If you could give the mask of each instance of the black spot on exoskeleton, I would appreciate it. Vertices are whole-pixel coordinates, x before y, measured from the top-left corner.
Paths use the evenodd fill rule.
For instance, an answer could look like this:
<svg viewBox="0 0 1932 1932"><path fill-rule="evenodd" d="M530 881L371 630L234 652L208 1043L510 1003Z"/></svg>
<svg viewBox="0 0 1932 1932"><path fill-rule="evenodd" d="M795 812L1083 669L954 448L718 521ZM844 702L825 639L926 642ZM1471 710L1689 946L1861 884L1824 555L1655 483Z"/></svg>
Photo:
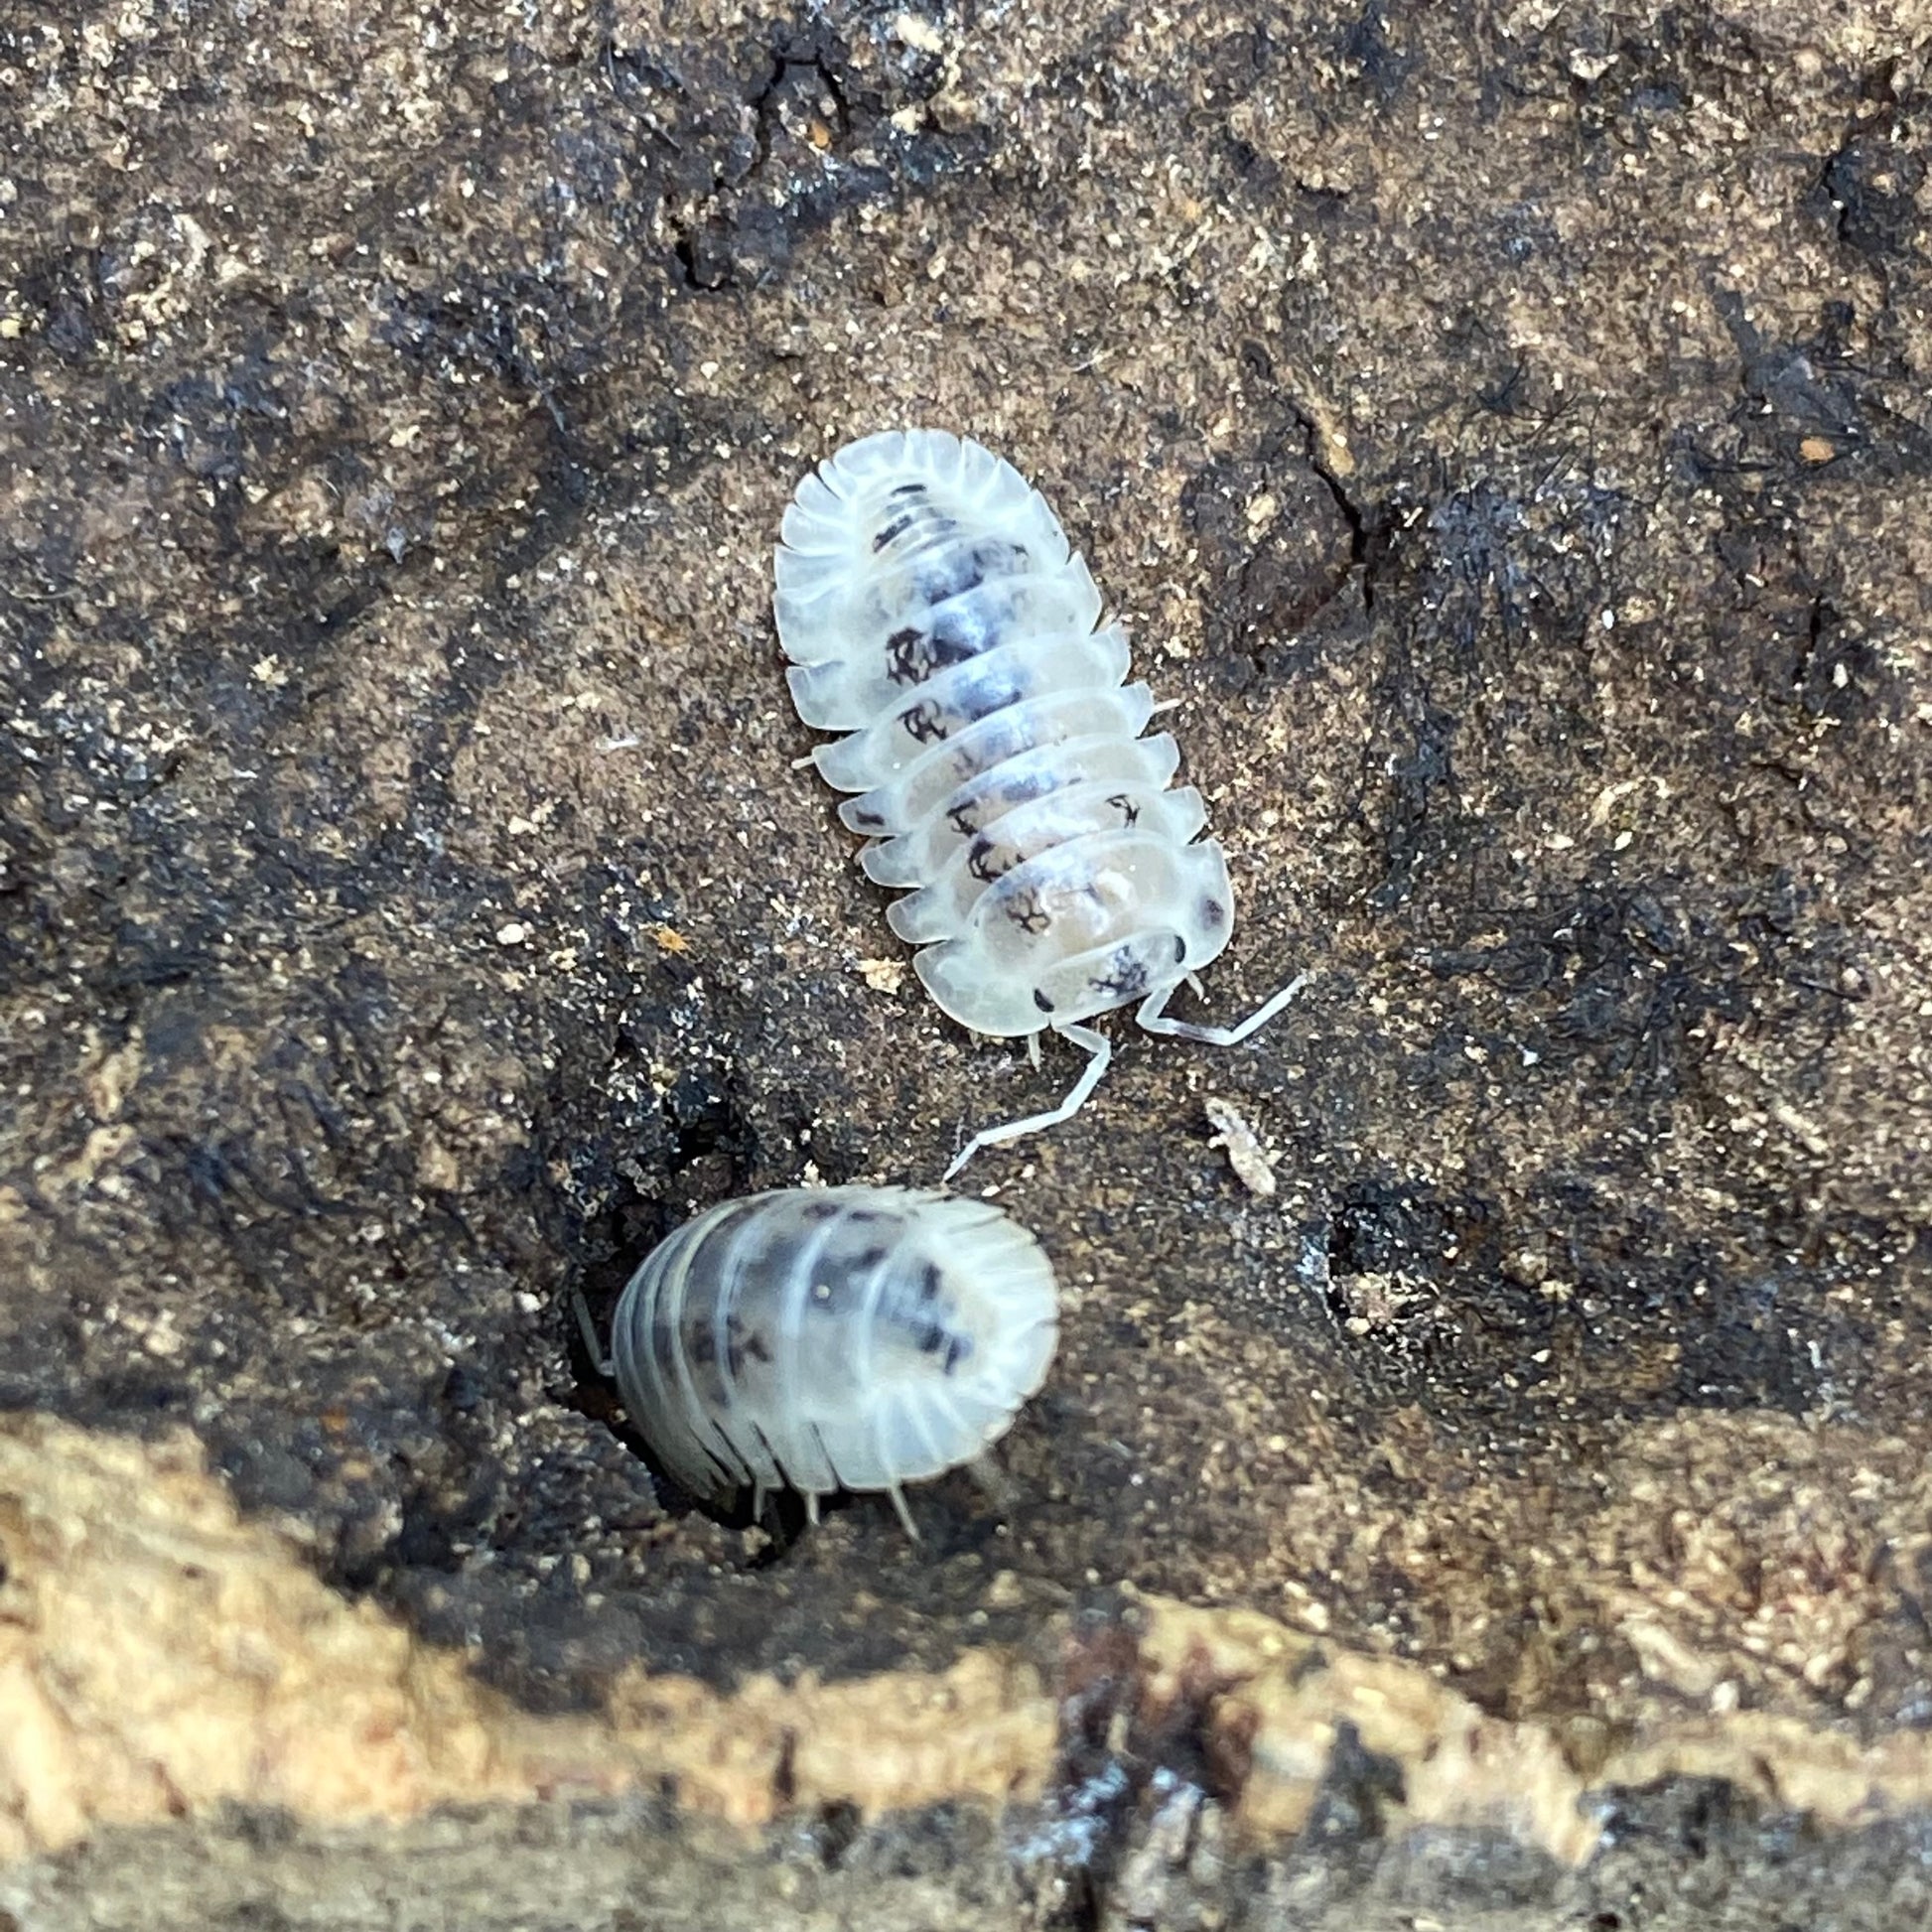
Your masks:
<svg viewBox="0 0 1932 1932"><path fill-rule="evenodd" d="M1176 964L1183 962L1187 954L1187 945L1184 936L1177 933L1173 935L1173 957Z"/></svg>
<svg viewBox="0 0 1932 1932"><path fill-rule="evenodd" d="M853 829L868 832L883 833L885 826L884 816L876 810L866 809L855 809L852 815Z"/></svg>
<svg viewBox="0 0 1932 1932"><path fill-rule="evenodd" d="M1137 997L1149 989L1149 976L1146 964L1129 949L1123 948L1114 954L1108 975L1091 979L1089 983L1094 991L1121 1001Z"/></svg>
<svg viewBox="0 0 1932 1932"><path fill-rule="evenodd" d="M899 715L899 722L903 730L917 743L924 744L945 740L948 736L944 708L930 700L914 704Z"/></svg>
<svg viewBox="0 0 1932 1932"><path fill-rule="evenodd" d="M887 641L888 677L895 684L913 684L921 681L924 673L919 660L919 648L924 640L922 631L916 626L905 626L892 633Z"/></svg>
<svg viewBox="0 0 1932 1932"><path fill-rule="evenodd" d="M943 1290L943 1273L937 1264L927 1261L922 1267L918 1284L915 1290L915 1296L920 1305L927 1305L939 1299Z"/></svg>
<svg viewBox="0 0 1932 1932"><path fill-rule="evenodd" d="M1003 850L997 842L982 835L976 838L968 853L967 866L972 877L984 883L990 883L1003 876L1011 867L1010 863L994 863Z"/></svg>
<svg viewBox="0 0 1932 1932"><path fill-rule="evenodd" d="M1120 813L1123 826L1131 829L1137 825L1141 812L1141 806L1129 793L1112 794L1106 802Z"/></svg>
<svg viewBox="0 0 1932 1932"><path fill-rule="evenodd" d="M948 807L946 813L948 821L962 837L971 837L978 831L978 820L975 802L969 801Z"/></svg>
<svg viewBox="0 0 1932 1932"><path fill-rule="evenodd" d="M1227 915L1226 907L1222 902L1210 897L1203 899L1200 906L1200 914L1203 924L1211 929L1219 926L1225 922Z"/></svg>
<svg viewBox="0 0 1932 1932"><path fill-rule="evenodd" d="M915 685L943 670L975 657L997 640L997 633L990 633L984 624L942 621L929 632L909 624L892 633L886 643L888 680L897 685Z"/></svg>
<svg viewBox="0 0 1932 1932"><path fill-rule="evenodd" d="M911 514L902 514L896 517L875 535L872 546L875 552L882 551L913 525L916 519Z"/></svg>
<svg viewBox="0 0 1932 1932"><path fill-rule="evenodd" d="M960 1361L971 1355L973 1348L970 1338L954 1331L938 1319L928 1319L918 1324L913 1335L914 1346L920 1354L939 1357L942 1374L951 1375Z"/></svg>
<svg viewBox="0 0 1932 1932"><path fill-rule="evenodd" d="M1032 995L1034 1002L1038 1010L1044 1013L1050 1013L1055 1010L1054 1003L1036 986L1033 991Z"/></svg>
<svg viewBox="0 0 1932 1932"><path fill-rule="evenodd" d="M762 1331L747 1325L739 1314L733 1313L727 1317L726 1366L734 1381L742 1376L745 1364L750 1361L768 1365L774 1357Z"/></svg>
<svg viewBox="0 0 1932 1932"><path fill-rule="evenodd" d="M1030 892L1023 894L1015 893L1006 899L1003 909L1007 918L1032 937L1045 931L1051 922L1051 913L1042 902L1037 893Z"/></svg>
<svg viewBox="0 0 1932 1932"><path fill-rule="evenodd" d="M888 1251L884 1245L876 1244L867 1248L853 1258L849 1267L855 1276L862 1272L869 1273L875 1270L885 1261Z"/></svg>
<svg viewBox="0 0 1932 1932"><path fill-rule="evenodd" d="M801 1218L815 1224L837 1218L842 1210L838 1201L814 1200L801 1206Z"/></svg>
<svg viewBox="0 0 1932 1932"><path fill-rule="evenodd" d="M918 482L911 482L895 486L889 493L889 499L903 497L922 497L925 493L925 483Z"/></svg>

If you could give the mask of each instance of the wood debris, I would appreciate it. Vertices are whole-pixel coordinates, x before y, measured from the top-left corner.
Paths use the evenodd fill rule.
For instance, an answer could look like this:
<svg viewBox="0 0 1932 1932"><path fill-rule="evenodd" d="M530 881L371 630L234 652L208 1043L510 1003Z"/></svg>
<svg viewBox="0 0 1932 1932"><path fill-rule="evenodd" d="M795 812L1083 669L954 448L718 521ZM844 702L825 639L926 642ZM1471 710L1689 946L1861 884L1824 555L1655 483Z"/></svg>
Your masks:
<svg viewBox="0 0 1932 1932"><path fill-rule="evenodd" d="M1273 1197L1277 1184L1272 1165L1255 1133L1232 1103L1218 1097L1208 1097L1204 1104L1205 1116L1215 1132L1208 1145L1225 1150L1230 1168L1242 1184L1261 1197Z"/></svg>

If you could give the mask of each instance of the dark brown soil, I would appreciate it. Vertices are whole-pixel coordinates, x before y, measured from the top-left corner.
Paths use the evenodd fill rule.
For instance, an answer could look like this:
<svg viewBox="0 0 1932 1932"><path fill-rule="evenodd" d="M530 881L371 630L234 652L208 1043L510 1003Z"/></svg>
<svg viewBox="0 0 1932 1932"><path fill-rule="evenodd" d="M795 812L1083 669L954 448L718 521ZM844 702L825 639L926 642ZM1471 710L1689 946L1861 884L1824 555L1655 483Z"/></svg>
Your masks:
<svg viewBox="0 0 1932 1932"><path fill-rule="evenodd" d="M248 1506L304 1524L332 1583L378 1598L536 1708L590 1707L627 1661L706 1676L939 1663L1120 1583L1268 1612L1425 1663L1493 1712L1614 1728L1675 1708L1769 1709L1872 1732L1928 1725L1928 932L1932 28L1909 5L1636 7L1588 21L1546 3L1190 8L620 5L177 8L56 0L0 31L0 1051L14 1106L0 1126L0 1400L122 1431L191 1424ZM572 1334L571 1291L603 1307L666 1229L726 1194L812 1178L934 1181L964 1133L1051 1098L1075 1064L966 1037L927 1004L803 754L767 616L769 544L799 475L852 434L917 421L979 436L1039 483L1131 627L1235 869L1241 918L1208 1004L1232 1020L1302 969L1311 989L1249 1046L1226 1053L1129 1035L1097 1100L1065 1129L969 1169L1055 1256L1067 1294L1059 1366L1010 1442L1006 1508L959 1475L915 1494L916 1548L878 1498L836 1506L818 1532L715 1522L657 1483ZM1247 1192L1208 1141L1206 1096L1231 1099L1280 1162L1272 1200Z"/></svg>

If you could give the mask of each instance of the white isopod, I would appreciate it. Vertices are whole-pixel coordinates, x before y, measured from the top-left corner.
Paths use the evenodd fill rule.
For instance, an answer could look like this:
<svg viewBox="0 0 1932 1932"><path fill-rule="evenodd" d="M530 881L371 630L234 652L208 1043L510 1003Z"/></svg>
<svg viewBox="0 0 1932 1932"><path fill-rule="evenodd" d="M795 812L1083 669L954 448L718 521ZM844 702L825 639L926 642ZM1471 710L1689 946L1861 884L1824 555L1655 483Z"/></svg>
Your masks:
<svg viewBox="0 0 1932 1932"><path fill-rule="evenodd" d="M1093 1091L1112 1054L1107 1038L1079 1022L1136 1000L1144 1030L1221 1046L1240 1042L1295 996L1300 978L1233 1029L1201 1027L1164 1016L1171 993L1221 952L1230 935L1234 903L1223 849L1200 834L1206 811L1196 789L1168 790L1179 759L1173 736L1141 737L1156 708L1147 684L1124 685L1131 651L1117 621L1100 626L1101 597L1050 508L1012 466L976 443L939 431L878 433L844 447L803 480L784 515L775 560L775 616L795 705L807 726L852 734L812 755L823 776L846 792L842 821L870 837L861 864L876 883L917 890L889 907L893 930L915 945L918 976L946 1014L979 1033L1013 1036L1058 1032L1093 1057L1058 1108L978 1133L947 1170L948 1178L978 1150L1069 1119Z"/></svg>
<svg viewBox="0 0 1932 1932"><path fill-rule="evenodd" d="M890 1491L908 1532L917 1536L899 1487L976 1459L1009 1430L1020 1407L1042 1385L1057 1336L1057 1292L1049 1262L1033 1236L988 1203L921 1190L854 1185L771 1191L725 1202L678 1229L651 1252L629 1281L613 1314L610 1357L599 1368L617 1379L626 1412L669 1473L700 1499L721 1503L750 1485L757 1515L766 1490L789 1486L803 1493L813 1522L819 1497L839 1489ZM601 1353L581 1300L578 1309L594 1358Z"/></svg>

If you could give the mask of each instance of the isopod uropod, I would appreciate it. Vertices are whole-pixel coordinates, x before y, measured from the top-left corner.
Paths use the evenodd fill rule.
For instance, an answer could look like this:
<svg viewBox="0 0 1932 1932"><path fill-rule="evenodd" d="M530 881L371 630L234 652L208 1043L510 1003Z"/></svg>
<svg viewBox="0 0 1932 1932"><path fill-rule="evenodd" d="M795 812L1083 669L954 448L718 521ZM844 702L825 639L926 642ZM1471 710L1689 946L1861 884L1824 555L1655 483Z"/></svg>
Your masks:
<svg viewBox="0 0 1932 1932"><path fill-rule="evenodd" d="M1080 1079L1057 1108L976 1134L946 1172L949 1178L978 1149L1067 1120L1093 1091L1112 1054L1107 1038L1080 1022L1136 1000L1144 1030L1212 1044L1236 1044L1283 1007L1304 982L1298 979L1234 1029L1197 1026L1164 1016L1171 993L1221 952L1232 930L1233 900L1223 848L1202 838L1204 803L1194 788L1169 789L1179 756L1173 736L1141 737L1156 708L1146 683L1125 684L1130 647L1118 622L1099 625L1101 597L1050 508L1014 468L975 442L934 430L877 433L844 447L803 480L784 515L775 560L774 612L796 709L807 726L850 734L812 755L823 776L846 792L842 821L870 838L861 865L876 883L916 890L888 910L894 931L919 947L913 965L943 1012L981 1034L1036 1038L1051 1029L1092 1055Z"/></svg>
<svg viewBox="0 0 1932 1932"><path fill-rule="evenodd" d="M1057 1292L1049 1263L1034 1237L988 1203L921 1190L854 1185L766 1192L722 1203L672 1233L637 1268L616 1308L605 1374L615 1374L627 1414L673 1477L703 1500L724 1501L749 1484L757 1514L764 1491L788 1485L802 1492L815 1522L819 1496L841 1489L890 1491L908 1532L917 1536L899 1487L975 1459L1010 1429L1020 1406L1041 1386L1057 1340ZM593 1357L601 1352L579 1302Z"/></svg>

